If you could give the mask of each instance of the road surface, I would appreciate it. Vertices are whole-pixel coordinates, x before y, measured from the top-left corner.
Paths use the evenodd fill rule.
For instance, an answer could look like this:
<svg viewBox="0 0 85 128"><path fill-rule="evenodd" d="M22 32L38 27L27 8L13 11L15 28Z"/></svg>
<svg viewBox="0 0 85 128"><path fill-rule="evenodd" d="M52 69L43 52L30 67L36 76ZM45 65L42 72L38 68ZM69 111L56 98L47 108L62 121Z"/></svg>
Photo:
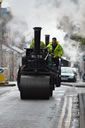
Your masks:
<svg viewBox="0 0 85 128"><path fill-rule="evenodd" d="M53 93L53 97L52 97L48 100L37 100L39 99L33 100L22 100L21 101L20 96L17 86L13 87L4 87L0 88L0 128L77 128L75 127L79 126L79 115L78 98L78 94L75 88L76 87L63 86L63 84L60 88L56 88L54 92Z"/></svg>

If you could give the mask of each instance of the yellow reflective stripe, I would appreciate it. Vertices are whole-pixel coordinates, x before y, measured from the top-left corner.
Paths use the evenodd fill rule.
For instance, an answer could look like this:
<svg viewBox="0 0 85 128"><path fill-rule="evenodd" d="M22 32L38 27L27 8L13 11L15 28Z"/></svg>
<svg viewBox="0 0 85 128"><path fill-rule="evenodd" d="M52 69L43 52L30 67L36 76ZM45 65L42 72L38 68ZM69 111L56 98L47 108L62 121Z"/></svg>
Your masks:
<svg viewBox="0 0 85 128"><path fill-rule="evenodd" d="M60 53L58 54L62 56L62 53Z"/></svg>
<svg viewBox="0 0 85 128"><path fill-rule="evenodd" d="M64 49L56 49L56 51L60 51Z"/></svg>

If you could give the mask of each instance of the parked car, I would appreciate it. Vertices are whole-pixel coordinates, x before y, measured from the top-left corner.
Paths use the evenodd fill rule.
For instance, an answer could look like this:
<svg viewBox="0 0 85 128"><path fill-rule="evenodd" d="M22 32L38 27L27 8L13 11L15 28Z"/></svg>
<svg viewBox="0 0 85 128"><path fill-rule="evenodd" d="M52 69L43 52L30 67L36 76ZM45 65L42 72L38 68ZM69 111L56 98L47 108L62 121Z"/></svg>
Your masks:
<svg viewBox="0 0 85 128"><path fill-rule="evenodd" d="M76 82L77 80L77 75L74 71L73 68L69 67L61 67L61 81L65 81Z"/></svg>

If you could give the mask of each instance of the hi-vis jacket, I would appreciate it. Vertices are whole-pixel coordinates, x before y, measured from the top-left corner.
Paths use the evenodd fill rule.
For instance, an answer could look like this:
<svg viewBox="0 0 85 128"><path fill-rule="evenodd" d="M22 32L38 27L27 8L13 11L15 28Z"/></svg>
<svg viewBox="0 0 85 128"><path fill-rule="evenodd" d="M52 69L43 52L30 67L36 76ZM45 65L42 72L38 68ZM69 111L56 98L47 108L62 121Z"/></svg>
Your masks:
<svg viewBox="0 0 85 128"><path fill-rule="evenodd" d="M53 50L52 42L50 42L47 46L49 53L52 53L50 54L54 57L52 58L56 58L58 56L60 59L61 57L62 56L64 52L62 47L61 46L58 41L56 41L57 45L55 49L54 50L53 52L52 48Z"/></svg>
<svg viewBox="0 0 85 128"><path fill-rule="evenodd" d="M46 46L41 40L40 43L40 48L46 48ZM32 43L30 46L30 48L34 48L34 40L33 38Z"/></svg>

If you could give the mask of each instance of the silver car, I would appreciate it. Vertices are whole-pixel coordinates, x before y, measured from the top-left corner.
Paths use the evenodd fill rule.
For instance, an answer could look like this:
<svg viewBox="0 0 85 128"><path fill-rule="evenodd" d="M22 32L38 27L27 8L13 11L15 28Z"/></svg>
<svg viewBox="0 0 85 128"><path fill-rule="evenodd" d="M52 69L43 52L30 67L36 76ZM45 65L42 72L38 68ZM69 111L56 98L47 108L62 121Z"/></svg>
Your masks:
<svg viewBox="0 0 85 128"><path fill-rule="evenodd" d="M69 67L61 67L61 81L65 81L76 82L77 80L77 75L74 73L73 68Z"/></svg>

